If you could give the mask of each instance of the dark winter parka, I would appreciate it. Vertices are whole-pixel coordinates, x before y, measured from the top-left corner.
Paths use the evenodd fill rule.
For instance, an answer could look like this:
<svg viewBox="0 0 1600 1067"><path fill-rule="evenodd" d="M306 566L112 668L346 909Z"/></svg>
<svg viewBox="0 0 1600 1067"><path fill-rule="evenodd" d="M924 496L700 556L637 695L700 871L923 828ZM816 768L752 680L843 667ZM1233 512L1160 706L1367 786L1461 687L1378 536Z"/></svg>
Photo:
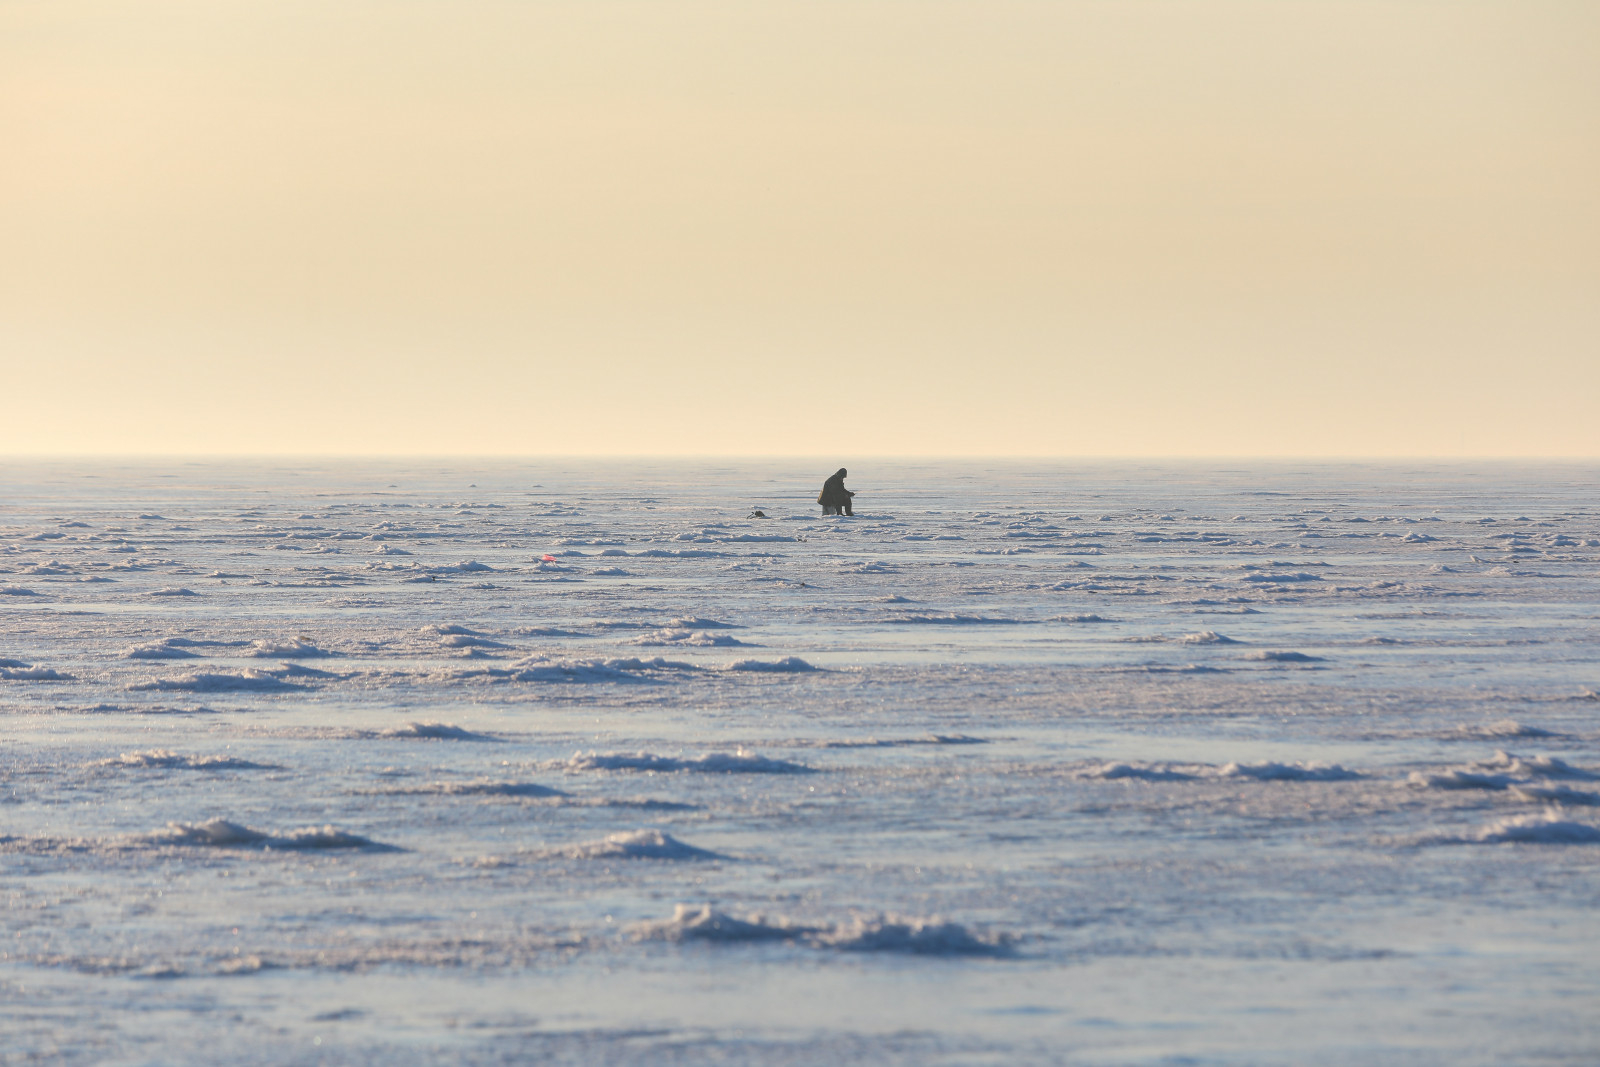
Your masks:
<svg viewBox="0 0 1600 1067"><path fill-rule="evenodd" d="M842 509L849 505L852 498L855 494L845 489L844 481L848 473L847 469L843 468L827 479L817 500L824 508Z"/></svg>

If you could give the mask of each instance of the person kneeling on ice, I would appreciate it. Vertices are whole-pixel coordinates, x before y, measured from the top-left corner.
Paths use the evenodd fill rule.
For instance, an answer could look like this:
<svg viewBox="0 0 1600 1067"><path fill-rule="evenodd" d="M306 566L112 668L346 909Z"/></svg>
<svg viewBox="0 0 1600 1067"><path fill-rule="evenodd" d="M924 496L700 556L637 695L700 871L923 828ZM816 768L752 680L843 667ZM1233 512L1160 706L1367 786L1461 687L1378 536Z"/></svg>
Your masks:
<svg viewBox="0 0 1600 1067"><path fill-rule="evenodd" d="M851 499L855 494L844 487L844 480L848 474L846 468L842 468L826 480L817 502L823 506L823 515L834 514L853 515Z"/></svg>

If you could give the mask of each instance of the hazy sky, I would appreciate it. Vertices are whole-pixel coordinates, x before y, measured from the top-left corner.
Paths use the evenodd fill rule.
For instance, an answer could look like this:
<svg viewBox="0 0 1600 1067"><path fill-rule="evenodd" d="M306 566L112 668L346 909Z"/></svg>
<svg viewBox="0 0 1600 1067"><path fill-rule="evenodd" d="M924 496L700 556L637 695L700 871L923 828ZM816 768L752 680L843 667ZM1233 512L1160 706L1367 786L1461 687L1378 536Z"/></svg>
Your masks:
<svg viewBox="0 0 1600 1067"><path fill-rule="evenodd" d="M1157 2L512 0L0 1L0 452L576 453L1158 455L1600 455L1600 2L1218 0Z"/></svg>

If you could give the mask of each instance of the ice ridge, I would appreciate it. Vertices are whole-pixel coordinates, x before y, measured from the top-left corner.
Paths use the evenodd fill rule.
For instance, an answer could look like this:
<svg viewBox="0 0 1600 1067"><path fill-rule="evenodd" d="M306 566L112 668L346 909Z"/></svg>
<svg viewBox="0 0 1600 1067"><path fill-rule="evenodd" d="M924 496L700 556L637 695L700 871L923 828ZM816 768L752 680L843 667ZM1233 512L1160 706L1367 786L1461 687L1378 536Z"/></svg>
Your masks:
<svg viewBox="0 0 1600 1067"><path fill-rule="evenodd" d="M628 753L576 753L567 761L556 761L546 766L573 772L603 770L674 772L792 774L814 773L815 769L803 764L767 758L739 748L734 753L711 753L691 758L661 756L646 752Z"/></svg>

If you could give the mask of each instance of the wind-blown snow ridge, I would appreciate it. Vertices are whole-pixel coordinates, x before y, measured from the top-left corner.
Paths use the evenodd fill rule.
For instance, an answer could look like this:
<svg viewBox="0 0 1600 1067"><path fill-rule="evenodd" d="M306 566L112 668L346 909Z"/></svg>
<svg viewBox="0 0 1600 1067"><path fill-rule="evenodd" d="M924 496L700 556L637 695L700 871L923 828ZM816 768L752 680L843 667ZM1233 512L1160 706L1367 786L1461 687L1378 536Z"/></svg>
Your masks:
<svg viewBox="0 0 1600 1067"><path fill-rule="evenodd" d="M1180 674L1218 674L1227 673L1234 669L1194 663L1178 665L1147 663L1127 667L1111 666L1100 669L1108 673Z"/></svg>
<svg viewBox="0 0 1600 1067"><path fill-rule="evenodd" d="M456 624L429 624L420 628L420 632L426 636L464 635L473 636L485 636L482 631L475 630Z"/></svg>
<svg viewBox="0 0 1600 1067"><path fill-rule="evenodd" d="M1130 763L1118 761L1107 761L1086 766L1073 773L1076 778L1101 780L1132 779L1147 781L1186 781L1199 777L1190 771L1174 769L1174 765L1149 763Z"/></svg>
<svg viewBox="0 0 1600 1067"><path fill-rule="evenodd" d="M239 674L197 672L172 678L164 678L131 684L127 688L132 691L230 692L236 691L261 692L299 691L305 687L286 682L278 675L260 670L248 669Z"/></svg>
<svg viewBox="0 0 1600 1067"><path fill-rule="evenodd" d="M1476 789L1497 791L1543 779L1600 780L1600 774L1572 766L1559 759L1545 756L1521 757L1500 750L1492 757L1464 767L1449 768L1441 772L1430 773L1419 771L1409 774L1408 784L1416 787L1457 790Z"/></svg>
<svg viewBox="0 0 1600 1067"><path fill-rule="evenodd" d="M188 651L170 640L131 647L122 653L123 658L134 659L172 659L195 658L198 654Z"/></svg>
<svg viewBox="0 0 1600 1067"><path fill-rule="evenodd" d="M474 648L507 649L514 647L505 643L491 638L483 632L455 624L433 624L421 628L420 632L423 636L437 638L442 646L452 648Z"/></svg>
<svg viewBox="0 0 1600 1067"><path fill-rule="evenodd" d="M924 625L977 625L988 624L1017 625L1022 624L1023 620L1001 617L990 617L953 613L923 613L902 615L890 618L884 621L897 624Z"/></svg>
<svg viewBox="0 0 1600 1067"><path fill-rule="evenodd" d="M253 642L245 655L256 658L318 658L339 655L337 653L324 650L303 639L297 638L289 641L258 640Z"/></svg>
<svg viewBox="0 0 1600 1067"><path fill-rule="evenodd" d="M767 661L751 659L738 660L726 665L723 669L730 671L777 673L801 673L821 670L801 658L792 656L775 661Z"/></svg>
<svg viewBox="0 0 1600 1067"><path fill-rule="evenodd" d="M1563 819L1554 811L1539 814L1507 818L1485 826L1476 835L1476 840L1485 843L1600 844L1600 827Z"/></svg>
<svg viewBox="0 0 1600 1067"><path fill-rule="evenodd" d="M638 557L653 558L722 558L737 555L729 552L704 549L645 549L634 554Z"/></svg>
<svg viewBox="0 0 1600 1067"><path fill-rule="evenodd" d="M280 664L279 668L275 673L281 677L290 678L313 678L336 679L350 676L307 666L300 663L291 662Z"/></svg>
<svg viewBox="0 0 1600 1067"><path fill-rule="evenodd" d="M637 939L675 942L702 941L717 943L730 943L784 940L791 940L814 931L812 927L798 926L783 920L768 922L758 915L740 919L714 909L710 905L696 906L678 904L671 919L642 922L630 927L630 933Z"/></svg>
<svg viewBox="0 0 1600 1067"><path fill-rule="evenodd" d="M74 676L60 672L52 668L37 667L21 664L14 667L0 667L0 680L27 681L73 681ZM19 661L5 661L14 663Z"/></svg>
<svg viewBox="0 0 1600 1067"><path fill-rule="evenodd" d="M577 660L531 657L513 663L510 670L488 672L492 677L521 682L593 683L614 682L639 683L660 681L699 669L694 664L657 657L652 659L624 658Z"/></svg>
<svg viewBox="0 0 1600 1067"><path fill-rule="evenodd" d="M795 744L807 747L848 749L853 748L881 748L923 745L970 745L990 743L989 739L960 734L947 735L931 734L922 737L890 739L869 738L864 740L844 740L800 741Z"/></svg>
<svg viewBox="0 0 1600 1067"><path fill-rule="evenodd" d="M1567 786L1514 785L1508 788L1511 795L1520 801L1561 805L1584 806L1600 806L1600 793L1577 789Z"/></svg>
<svg viewBox="0 0 1600 1067"><path fill-rule="evenodd" d="M819 944L847 951L904 952L922 955L953 956L1003 956L1012 954L1008 941L980 938L961 924L933 919L908 919L889 916L876 918L858 918L819 937Z"/></svg>
<svg viewBox="0 0 1600 1067"><path fill-rule="evenodd" d="M628 932L636 939L681 943L699 941L722 945L769 941L788 941L814 948L868 952L901 952L921 955L1001 957L1013 954L1009 938L978 936L961 924L934 919L887 916L857 917L843 924L806 925L781 917L769 919L757 914L741 919L707 906L678 905L670 919L635 924Z"/></svg>
<svg viewBox="0 0 1600 1067"><path fill-rule="evenodd" d="M1518 756L1501 750L1488 760L1480 761L1476 766L1521 777L1565 778L1585 780L1600 780L1600 774L1585 769L1574 767L1557 758L1545 756Z"/></svg>
<svg viewBox="0 0 1600 1067"><path fill-rule="evenodd" d="M1078 765L1071 773L1079 779L1104 780L1128 779L1157 782L1232 779L1271 781L1327 782L1354 780L1364 776L1339 765L1310 762L1282 763L1277 762L1213 764L1133 761L1103 761Z"/></svg>
<svg viewBox="0 0 1600 1067"><path fill-rule="evenodd" d="M739 748L734 753L711 753L691 758L661 756L646 752L628 753L576 753L568 760L551 762L545 766L574 772L608 770L671 772L787 774L815 773L815 768L788 761L771 759Z"/></svg>
<svg viewBox="0 0 1600 1067"><path fill-rule="evenodd" d="M1215 631L1208 630L1181 635L1177 640L1179 644L1239 644L1237 640L1225 636Z"/></svg>
<svg viewBox="0 0 1600 1067"><path fill-rule="evenodd" d="M1542 812L1501 818L1466 834L1433 833L1416 839L1416 843L1440 845L1463 844L1511 844L1566 845L1600 844L1600 827L1563 818L1558 810L1550 809Z"/></svg>
<svg viewBox="0 0 1600 1067"><path fill-rule="evenodd" d="M297 829L282 835L273 835L219 818L200 823L169 822L166 828L144 836L141 840L154 845L196 846L226 848L256 848L270 850L302 850L357 849L372 851L398 851L395 847L375 842L367 838L340 830L330 825Z"/></svg>
<svg viewBox="0 0 1600 1067"><path fill-rule="evenodd" d="M725 859L721 854L693 846L653 828L610 834L599 840L544 850L539 855L577 859L647 859L681 861Z"/></svg>
<svg viewBox="0 0 1600 1067"><path fill-rule="evenodd" d="M490 649L510 649L514 646L482 636L463 634L449 634L439 637L439 643L443 646L449 648Z"/></svg>
<svg viewBox="0 0 1600 1067"><path fill-rule="evenodd" d="M529 797L561 797L569 795L563 791L535 783L521 782L478 780L454 782L438 781L416 786L400 786L373 791L385 795L496 796Z"/></svg>
<svg viewBox="0 0 1600 1067"><path fill-rule="evenodd" d="M748 647L749 643L736 639L731 634L712 633L704 630L672 629L663 629L634 639L631 643L642 646L709 647Z"/></svg>
<svg viewBox="0 0 1600 1067"><path fill-rule="evenodd" d="M210 771L276 769L274 765L259 763L227 756L195 756L179 754L166 749L154 749L149 751L125 752L116 757L96 761L90 766L109 767L206 770Z"/></svg>
<svg viewBox="0 0 1600 1067"><path fill-rule="evenodd" d="M1337 764L1299 763L1288 764L1268 761L1260 763L1228 763L1216 770L1216 778L1240 778L1264 781L1313 781L1322 782L1354 780L1364 776Z"/></svg>
<svg viewBox="0 0 1600 1067"><path fill-rule="evenodd" d="M492 735L473 732L452 724L438 722L427 721L409 723L403 726L382 731L376 736L388 739L410 739L449 740L483 742L499 742L499 738Z"/></svg>
<svg viewBox="0 0 1600 1067"><path fill-rule="evenodd" d="M1254 573L1242 576L1237 581L1251 583L1276 584L1303 582L1320 582L1324 580L1322 576L1304 572L1274 572L1272 573Z"/></svg>
<svg viewBox="0 0 1600 1067"><path fill-rule="evenodd" d="M1438 773L1412 772L1407 779L1408 784L1420 788L1429 788L1453 790L1483 789L1488 790L1505 790L1517 780L1511 776L1504 774L1488 774L1464 769L1451 769Z"/></svg>
<svg viewBox="0 0 1600 1067"><path fill-rule="evenodd" d="M1472 725L1462 725L1455 728L1458 734L1469 738L1490 740L1508 738L1545 738L1562 736L1556 732L1522 724L1512 719L1506 719L1480 726Z"/></svg>

